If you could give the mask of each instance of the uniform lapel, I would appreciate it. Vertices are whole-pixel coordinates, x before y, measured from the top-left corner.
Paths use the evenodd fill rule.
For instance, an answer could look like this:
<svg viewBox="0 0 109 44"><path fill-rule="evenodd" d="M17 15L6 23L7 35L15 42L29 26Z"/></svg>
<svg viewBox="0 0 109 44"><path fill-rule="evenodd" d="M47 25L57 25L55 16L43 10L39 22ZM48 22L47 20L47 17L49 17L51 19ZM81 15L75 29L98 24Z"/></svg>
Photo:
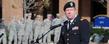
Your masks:
<svg viewBox="0 0 109 44"><path fill-rule="evenodd" d="M73 27L77 26L77 25L80 21L80 16L79 15L73 20L75 21L71 22L70 29L69 27L68 31L72 30Z"/></svg>
<svg viewBox="0 0 109 44"><path fill-rule="evenodd" d="M67 27L68 21L65 21L63 27L62 28L64 33L68 32L67 31Z"/></svg>

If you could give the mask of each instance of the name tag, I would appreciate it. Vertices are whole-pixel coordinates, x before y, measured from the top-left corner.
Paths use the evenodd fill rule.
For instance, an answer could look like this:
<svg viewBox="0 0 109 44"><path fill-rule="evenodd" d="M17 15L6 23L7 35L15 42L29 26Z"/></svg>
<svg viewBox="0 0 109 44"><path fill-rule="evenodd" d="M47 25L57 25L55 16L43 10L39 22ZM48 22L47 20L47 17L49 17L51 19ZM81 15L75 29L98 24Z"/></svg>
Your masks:
<svg viewBox="0 0 109 44"><path fill-rule="evenodd" d="M73 30L78 30L79 28L80 27L76 26L71 29Z"/></svg>

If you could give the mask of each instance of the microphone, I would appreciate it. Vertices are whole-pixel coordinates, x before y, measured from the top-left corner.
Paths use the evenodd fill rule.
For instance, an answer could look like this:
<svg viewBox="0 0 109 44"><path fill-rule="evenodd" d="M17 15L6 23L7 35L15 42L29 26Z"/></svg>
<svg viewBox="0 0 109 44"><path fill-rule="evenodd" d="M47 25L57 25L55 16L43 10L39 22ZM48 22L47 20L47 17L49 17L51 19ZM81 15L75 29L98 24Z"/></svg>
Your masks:
<svg viewBox="0 0 109 44"><path fill-rule="evenodd" d="M4 34L3 32L0 36L0 39Z"/></svg>
<svg viewBox="0 0 109 44"><path fill-rule="evenodd" d="M63 23L56 25L52 26L49 28L50 30L43 34L42 37L41 37L37 39L36 38L36 42L31 41L33 42L31 42L32 44L37 43L39 43L40 38L41 39L47 34L51 31L56 28L64 25L64 21Z"/></svg>
<svg viewBox="0 0 109 44"><path fill-rule="evenodd" d="M56 28L64 25L62 22L61 24L55 25L50 27L51 31L52 30Z"/></svg>

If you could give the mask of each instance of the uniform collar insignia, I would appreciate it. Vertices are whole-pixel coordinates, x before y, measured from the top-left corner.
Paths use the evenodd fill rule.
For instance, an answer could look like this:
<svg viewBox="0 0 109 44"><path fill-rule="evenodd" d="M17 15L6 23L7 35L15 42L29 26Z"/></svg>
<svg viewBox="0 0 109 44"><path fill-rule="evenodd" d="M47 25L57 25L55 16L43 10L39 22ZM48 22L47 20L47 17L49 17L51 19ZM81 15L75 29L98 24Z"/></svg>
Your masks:
<svg viewBox="0 0 109 44"><path fill-rule="evenodd" d="M80 16L78 14L77 16L71 24L75 24L76 22L80 22Z"/></svg>

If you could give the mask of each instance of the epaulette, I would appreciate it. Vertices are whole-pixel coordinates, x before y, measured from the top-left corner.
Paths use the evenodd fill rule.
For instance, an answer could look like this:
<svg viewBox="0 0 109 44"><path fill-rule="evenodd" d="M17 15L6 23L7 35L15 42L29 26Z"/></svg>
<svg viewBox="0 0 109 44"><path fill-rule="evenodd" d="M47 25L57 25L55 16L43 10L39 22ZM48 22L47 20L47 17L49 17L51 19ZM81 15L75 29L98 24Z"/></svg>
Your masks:
<svg viewBox="0 0 109 44"><path fill-rule="evenodd" d="M83 22L88 22L88 20L86 19L79 19Z"/></svg>
<svg viewBox="0 0 109 44"><path fill-rule="evenodd" d="M81 18L80 20L82 21L85 20Z"/></svg>

